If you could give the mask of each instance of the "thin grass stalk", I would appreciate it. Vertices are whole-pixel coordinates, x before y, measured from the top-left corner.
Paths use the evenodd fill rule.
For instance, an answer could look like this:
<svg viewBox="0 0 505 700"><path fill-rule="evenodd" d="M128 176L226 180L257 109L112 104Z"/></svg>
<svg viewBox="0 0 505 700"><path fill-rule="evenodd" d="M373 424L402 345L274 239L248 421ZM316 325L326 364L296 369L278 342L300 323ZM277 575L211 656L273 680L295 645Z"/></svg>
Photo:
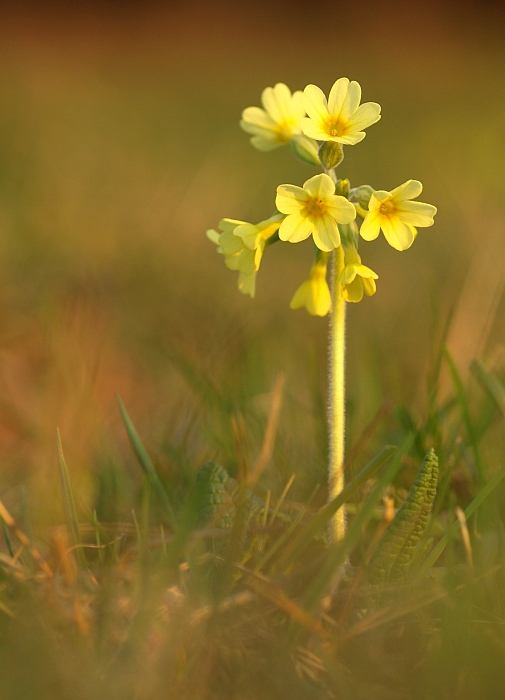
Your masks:
<svg viewBox="0 0 505 700"><path fill-rule="evenodd" d="M329 449L328 501L332 501L341 493L344 487L345 418L345 339L346 303L342 295L338 281L344 266L344 252L341 244L331 255L331 284L332 306L329 328L329 378L328 415ZM345 512L342 506L333 516L329 525L329 540L336 542L342 540L345 535Z"/></svg>

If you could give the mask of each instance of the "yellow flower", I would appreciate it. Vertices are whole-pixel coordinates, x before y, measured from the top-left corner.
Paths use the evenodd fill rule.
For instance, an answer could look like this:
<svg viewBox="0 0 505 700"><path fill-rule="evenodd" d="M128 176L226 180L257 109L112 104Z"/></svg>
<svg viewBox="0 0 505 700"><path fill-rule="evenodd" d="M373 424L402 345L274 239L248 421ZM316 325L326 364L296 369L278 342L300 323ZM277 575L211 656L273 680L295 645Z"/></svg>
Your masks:
<svg viewBox="0 0 505 700"><path fill-rule="evenodd" d="M308 85L304 91L304 103L308 116L300 121L300 125L304 134L318 141L333 141L343 144L354 145L361 141L366 135L363 129L377 122L380 118L380 105L372 102L359 105L361 98L361 86L355 81L350 82L347 78L340 78L334 83L329 95L328 102L321 89L314 85Z"/></svg>
<svg viewBox="0 0 505 700"><path fill-rule="evenodd" d="M210 240L219 246L217 251L225 255L225 263L229 269L239 271L239 291L254 298L256 274L259 268L267 240L277 232L283 218L282 214L276 214L270 218L255 225L243 221L226 218L220 221L219 226L221 233L212 229L206 232Z"/></svg>
<svg viewBox="0 0 505 700"><path fill-rule="evenodd" d="M368 296L372 296L376 291L376 286L375 281L379 276L369 268L361 263L361 258L355 248L348 248L345 252L345 266L342 272L339 280L342 287L342 295L347 302L358 302L362 300L364 292Z"/></svg>
<svg viewBox="0 0 505 700"><path fill-rule="evenodd" d="M318 251L317 258L310 272L309 277L298 289L292 299L289 308L296 309L304 306L311 315L326 316L331 309L331 294L326 279L326 271L328 254Z"/></svg>
<svg viewBox="0 0 505 700"><path fill-rule="evenodd" d="M293 136L301 133L299 125L300 120L305 114L302 91L297 91L292 94L289 88L284 83L278 83L273 87L266 87L260 98L264 108L252 107L247 108L243 111L240 125L243 130L252 135L251 144L261 151L269 151L288 143Z"/></svg>
<svg viewBox="0 0 505 700"><path fill-rule="evenodd" d="M412 244L417 234L416 226L423 227L433 226L433 218L437 211L436 207L427 203L409 201L421 194L423 185L417 180L409 180L390 192L379 190L372 194L369 204L369 211L364 220L359 233L365 240L370 241L377 238L381 228L390 246L400 251L408 249Z"/></svg>
<svg viewBox="0 0 505 700"><path fill-rule="evenodd" d="M280 185L277 189L276 205L278 210L287 216L282 223L279 230L279 239L295 243L306 239L312 234L316 245L320 250L328 252L334 249L340 245L340 238L337 223L347 224L354 220L356 215L355 208L345 197L335 194L335 185L330 177L325 174L319 174L306 181L302 188L292 185Z"/></svg>

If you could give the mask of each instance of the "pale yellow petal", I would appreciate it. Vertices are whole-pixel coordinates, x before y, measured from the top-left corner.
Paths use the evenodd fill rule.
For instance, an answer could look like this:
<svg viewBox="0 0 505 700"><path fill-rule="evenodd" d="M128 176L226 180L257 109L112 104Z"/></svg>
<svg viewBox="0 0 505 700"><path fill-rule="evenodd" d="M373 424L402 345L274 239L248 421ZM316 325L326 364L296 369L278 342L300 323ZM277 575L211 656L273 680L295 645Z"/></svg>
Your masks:
<svg viewBox="0 0 505 700"><path fill-rule="evenodd" d="M259 126L266 129L275 130L276 128L276 123L264 110L258 107L248 107L242 111L242 121L246 124Z"/></svg>
<svg viewBox="0 0 505 700"><path fill-rule="evenodd" d="M402 221L413 226L428 227L434 224L433 218L437 212L437 208L432 205L415 201L402 201L397 207L397 212Z"/></svg>
<svg viewBox="0 0 505 700"><path fill-rule="evenodd" d="M375 240L378 236L380 231L382 217L378 211L369 211L364 220L361 226L360 230L360 234L363 239L369 241Z"/></svg>
<svg viewBox="0 0 505 700"><path fill-rule="evenodd" d="M320 121L316 122L309 118L305 117L300 120L300 127L303 133L308 137L313 139L317 141L326 141L330 138L328 133L324 129L324 123Z"/></svg>
<svg viewBox="0 0 505 700"><path fill-rule="evenodd" d="M277 187L276 206L277 209L284 214L292 214L301 210L305 205L309 197L308 193L304 189L294 185L285 184L287 185L280 185Z"/></svg>
<svg viewBox="0 0 505 700"><path fill-rule="evenodd" d="M298 122L306 113L304 100L304 96L302 91L295 91L292 96L291 111L293 118Z"/></svg>
<svg viewBox="0 0 505 700"><path fill-rule="evenodd" d="M282 223L279 229L279 238L284 241L288 241L295 243L302 241L309 237L312 231L312 225L308 218L302 216L298 213L294 213L287 216Z"/></svg>
<svg viewBox="0 0 505 700"><path fill-rule="evenodd" d="M381 204L382 203L392 198L392 196L390 192L382 190L376 190L372 195L370 199L369 206L369 211L371 212L379 209Z"/></svg>
<svg viewBox="0 0 505 700"><path fill-rule="evenodd" d="M339 115L342 120L347 120L355 113L359 106L361 99L361 88L358 82L352 80L349 84L346 96Z"/></svg>
<svg viewBox="0 0 505 700"><path fill-rule="evenodd" d="M329 135L328 140L335 141L344 145L355 145L360 142L366 137L366 133L361 131L357 132L352 131L348 133L341 136L331 137Z"/></svg>
<svg viewBox="0 0 505 700"><path fill-rule="evenodd" d="M344 77L337 80L333 85L330 91L328 101L328 110L331 116L339 117L339 116L347 96L349 85L349 79Z"/></svg>
<svg viewBox="0 0 505 700"><path fill-rule="evenodd" d="M365 293L368 296L372 296L376 291L376 286L375 279L371 278L364 278L363 281L363 285Z"/></svg>
<svg viewBox="0 0 505 700"><path fill-rule="evenodd" d="M357 266L353 264L348 264L350 265L346 265L342 271L340 278L340 284L343 286L350 284L355 278L357 273Z"/></svg>
<svg viewBox="0 0 505 700"><path fill-rule="evenodd" d="M421 194L423 187L421 182L416 180L409 180L404 183L391 191L391 194L397 202L403 202L404 200L408 200L413 199L417 197Z"/></svg>
<svg viewBox="0 0 505 700"><path fill-rule="evenodd" d="M304 103L305 109L309 117L314 120L317 124L322 126L328 119L329 116L327 100L322 90L317 86L310 84L304 90Z"/></svg>
<svg viewBox="0 0 505 700"><path fill-rule="evenodd" d="M388 217L384 216L381 221L381 228L389 244L394 248L401 251L408 249L414 241L415 237L414 233L415 229L407 224L402 222L397 216Z"/></svg>
<svg viewBox="0 0 505 700"><path fill-rule="evenodd" d="M250 140L252 145L259 150L265 152L271 151L284 145L285 145L283 141L278 140L277 135L271 135L259 136L261 135L253 136Z"/></svg>
<svg viewBox="0 0 505 700"><path fill-rule="evenodd" d="M222 248L225 255L232 255L238 253L242 251L244 247L243 241L239 238L234 235L233 231L226 231L221 234L219 239L219 243Z"/></svg>
<svg viewBox="0 0 505 700"><path fill-rule="evenodd" d="M228 231L233 232L236 227L240 225L246 224L247 222L241 220L237 220L229 218L224 218L219 222L218 226L223 232Z"/></svg>
<svg viewBox="0 0 505 700"><path fill-rule="evenodd" d="M238 287L243 294L247 294L254 298L255 294L256 272L249 275L245 275L241 272L239 276Z"/></svg>
<svg viewBox="0 0 505 700"><path fill-rule="evenodd" d="M352 128L353 131L360 131L377 122L381 117L380 113L381 107L377 103L369 102L361 105L349 119L349 124Z"/></svg>
<svg viewBox="0 0 505 700"><path fill-rule="evenodd" d="M316 198L325 199L334 195L335 189L335 185L332 179L326 174L322 173L314 176L309 179L304 183L303 188L311 197Z"/></svg>
<svg viewBox="0 0 505 700"><path fill-rule="evenodd" d="M339 224L349 224L356 219L356 210L353 204L344 197L339 195L332 195L328 200L327 207L328 205L328 211L336 220Z"/></svg>
<svg viewBox="0 0 505 700"><path fill-rule="evenodd" d="M206 233L208 239L217 245L219 245L219 238L221 234L215 230L213 229L209 229Z"/></svg>
<svg viewBox="0 0 505 700"><path fill-rule="evenodd" d="M312 227L311 225L315 245L322 251L328 252L336 248L340 245L340 236L337 224L333 216L327 214L321 217L308 217L311 221Z"/></svg>
<svg viewBox="0 0 505 700"><path fill-rule="evenodd" d="M255 252L244 247L238 256L238 260L237 269L246 275L252 274L255 270Z"/></svg>
<svg viewBox="0 0 505 700"><path fill-rule="evenodd" d="M277 95L275 89L271 87L268 87L263 90L261 97L261 101L269 117L276 123L278 123L283 120L283 115L279 105Z"/></svg>
<svg viewBox="0 0 505 700"><path fill-rule="evenodd" d="M259 235L259 231L257 226L252 224L243 224L235 228L233 234L234 236L242 239L243 245L247 247L248 249L253 250L257 247L257 240Z"/></svg>
<svg viewBox="0 0 505 700"><path fill-rule="evenodd" d="M357 274L363 278L368 279L378 279L378 275L370 268L362 264L358 264L360 265L356 265L356 270Z"/></svg>
<svg viewBox="0 0 505 700"><path fill-rule="evenodd" d="M342 295L346 301L356 303L362 300L364 291L362 279L358 276L356 276L353 281L349 284L342 288Z"/></svg>

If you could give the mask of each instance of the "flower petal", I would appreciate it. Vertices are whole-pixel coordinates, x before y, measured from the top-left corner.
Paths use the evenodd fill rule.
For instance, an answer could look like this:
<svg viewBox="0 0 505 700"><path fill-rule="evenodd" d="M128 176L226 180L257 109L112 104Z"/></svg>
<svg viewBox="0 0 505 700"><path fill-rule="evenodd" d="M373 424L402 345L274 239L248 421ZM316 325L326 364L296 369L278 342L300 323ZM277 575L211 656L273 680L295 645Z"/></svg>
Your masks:
<svg viewBox="0 0 505 700"><path fill-rule="evenodd" d="M376 291L376 286L375 279L369 278L364 278L363 281L363 285L365 293L368 296L372 296Z"/></svg>
<svg viewBox="0 0 505 700"><path fill-rule="evenodd" d="M221 234L219 239L219 243L222 248L225 255L233 255L242 251L244 247L243 241L239 238L234 235L233 231L226 231Z"/></svg>
<svg viewBox="0 0 505 700"><path fill-rule="evenodd" d="M312 177L304 183L303 188L311 197L325 199L334 195L335 189L335 185L332 179L326 174L322 173Z"/></svg>
<svg viewBox="0 0 505 700"><path fill-rule="evenodd" d="M391 191L391 195L394 197L397 202L401 202L405 200L409 200L419 196L421 193L423 188L422 183L416 180L409 180L404 183Z"/></svg>
<svg viewBox="0 0 505 700"><path fill-rule="evenodd" d="M398 216L393 216L389 217L383 216L381 220L381 228L389 244L394 248L401 251L408 249L414 241L415 237L414 233L415 229L411 226L402 222Z"/></svg>
<svg viewBox="0 0 505 700"><path fill-rule="evenodd" d="M338 117L340 114L348 93L349 85L349 79L344 77L337 80L333 85L330 91L328 101L328 110L332 117Z"/></svg>
<svg viewBox="0 0 505 700"><path fill-rule="evenodd" d="M326 214L324 216L314 217L315 218L310 217L312 231L314 242L319 249L323 251L328 252L336 248L340 245L340 235L338 229L337 223L332 215Z"/></svg>
<svg viewBox="0 0 505 700"><path fill-rule="evenodd" d="M318 121L317 123L309 118L305 117L300 120L300 127L303 133L307 136L317 141L326 141L329 139L329 135L323 128L323 124Z"/></svg>
<svg viewBox="0 0 505 700"><path fill-rule="evenodd" d="M254 136L250 139L251 144L256 148L261 151L266 152L270 151L285 145L282 141L278 140L277 136L273 134L267 136L265 133L265 136L258 135Z"/></svg>
<svg viewBox="0 0 505 700"><path fill-rule="evenodd" d="M360 264L356 266L356 268L357 274L363 278L368 279L378 279L378 275L370 268L362 264Z"/></svg>
<svg viewBox="0 0 505 700"><path fill-rule="evenodd" d="M381 118L380 114L381 108L377 103L369 102L361 105L352 116L348 120L350 126L352 126L352 132L359 131L377 122Z"/></svg>
<svg viewBox="0 0 505 700"><path fill-rule="evenodd" d="M261 97L261 101L266 111L274 122L278 123L284 119L282 107L279 103L279 96L281 99L281 105L285 96L282 89L278 90L274 89L283 84L278 83L274 88L268 87L263 90ZM284 88L288 91L288 101L290 98L290 91L284 84Z"/></svg>
<svg viewBox="0 0 505 700"><path fill-rule="evenodd" d="M382 217L378 211L369 211L364 220L361 226L360 230L360 234L363 239L369 241L375 240L378 236L380 231Z"/></svg>
<svg viewBox="0 0 505 700"><path fill-rule="evenodd" d="M309 197L308 193L304 189L294 185L285 184L287 185L280 185L277 187L276 206L278 210L284 214L292 214L300 211L305 205Z"/></svg>
<svg viewBox="0 0 505 700"><path fill-rule="evenodd" d="M343 268L340 278L340 284L343 286L350 284L355 278L357 274L357 266L353 264L348 264Z"/></svg>
<svg viewBox="0 0 505 700"><path fill-rule="evenodd" d="M433 218L437 212L437 208L432 205L415 201L402 201L397 208L397 212L402 221L413 226L428 227L434 224Z"/></svg>
<svg viewBox="0 0 505 700"><path fill-rule="evenodd" d="M339 195L334 195L328 198L327 207L328 205L328 213L335 218L339 224L348 224L355 220L356 216L356 210L353 204L344 197Z"/></svg>
<svg viewBox="0 0 505 700"><path fill-rule="evenodd" d="M364 291L362 279L357 275L354 280L349 284L342 288L342 295L346 301L356 303L362 300Z"/></svg>
<svg viewBox="0 0 505 700"><path fill-rule="evenodd" d="M256 107L248 107L242 111L242 121L246 124L256 125L266 129L275 130L276 128L276 123L263 109Z"/></svg>
<svg viewBox="0 0 505 700"><path fill-rule="evenodd" d="M361 99L361 88L358 82L352 80L349 84L348 90L340 112L340 118L343 120L349 120L358 109Z"/></svg>
<svg viewBox="0 0 505 700"><path fill-rule="evenodd" d="M219 238L221 234L215 230L213 229L208 229L206 233L207 237L209 240L217 245L219 245Z"/></svg>
<svg viewBox="0 0 505 700"><path fill-rule="evenodd" d="M287 216L282 223L279 229L279 238L284 241L289 241L293 243L299 242L309 237L312 231L312 225L308 218L302 216L298 213L294 213Z"/></svg>
<svg viewBox="0 0 505 700"><path fill-rule="evenodd" d="M253 299L255 295L256 272L251 273L253 274L247 275L240 273L239 277L238 286L239 290L244 294L249 294Z"/></svg>
<svg viewBox="0 0 505 700"><path fill-rule="evenodd" d="M305 109L308 115L318 125L322 126L327 121L329 116L327 100L322 90L317 86L310 84L304 90L304 103Z"/></svg>

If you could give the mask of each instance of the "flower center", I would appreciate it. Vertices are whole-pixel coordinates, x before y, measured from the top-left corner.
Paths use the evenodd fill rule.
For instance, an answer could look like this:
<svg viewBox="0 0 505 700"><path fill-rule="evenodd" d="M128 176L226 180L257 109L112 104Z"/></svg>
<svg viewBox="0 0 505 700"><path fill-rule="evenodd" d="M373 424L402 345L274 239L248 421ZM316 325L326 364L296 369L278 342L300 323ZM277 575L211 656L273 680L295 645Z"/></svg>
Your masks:
<svg viewBox="0 0 505 700"><path fill-rule="evenodd" d="M381 203L379 210L380 214L388 216L389 214L393 213L394 209L394 206L392 202L388 201Z"/></svg>
<svg viewBox="0 0 505 700"><path fill-rule="evenodd" d="M278 141L282 143L288 143L295 132L294 124L286 119L285 121L279 122L275 130L275 133Z"/></svg>
<svg viewBox="0 0 505 700"><path fill-rule="evenodd" d="M306 208L308 216L314 216L318 217L322 216L326 213L327 207L326 203L320 198L313 198L308 201Z"/></svg>
<svg viewBox="0 0 505 700"><path fill-rule="evenodd" d="M330 120L327 124L326 130L329 135L333 137L337 137L342 136L345 132L345 125L338 120Z"/></svg>

